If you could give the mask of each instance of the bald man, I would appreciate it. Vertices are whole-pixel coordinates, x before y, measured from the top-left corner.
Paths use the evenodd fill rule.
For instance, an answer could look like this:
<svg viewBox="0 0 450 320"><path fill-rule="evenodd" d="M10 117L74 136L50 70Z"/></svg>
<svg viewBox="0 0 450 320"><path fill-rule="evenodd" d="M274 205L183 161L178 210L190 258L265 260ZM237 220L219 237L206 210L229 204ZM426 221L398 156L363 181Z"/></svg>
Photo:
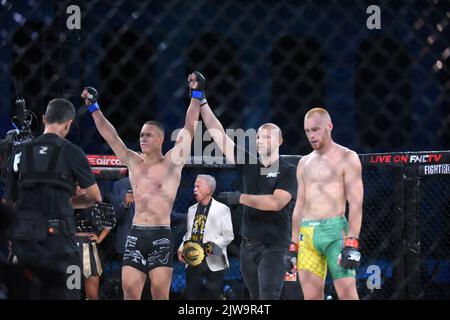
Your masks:
<svg viewBox="0 0 450 320"><path fill-rule="evenodd" d="M331 134L333 126L329 113L324 108L314 108L307 112L304 119L304 130L311 145L314 150L300 160L297 169L298 193L292 219L292 242L298 246L298 271L303 292L305 299L324 299L324 287L327 270L329 270L339 299L358 299L355 280L355 270L359 264L360 258L358 243L362 220L363 186L361 173L362 169L358 155L353 151L334 142ZM348 223L345 215L347 201L349 206Z"/></svg>
<svg viewBox="0 0 450 320"><path fill-rule="evenodd" d="M243 240L241 245L240 262L241 274L250 294L250 298L256 300L278 300L280 297L286 271L286 258L291 238L291 211L288 205L296 195L295 166L291 165L279 157L279 149L283 141L281 129L273 123L262 124L257 131L256 140L257 155L253 155L235 145L232 139L226 135L223 127L212 111L206 99L200 109L202 118L209 132L220 149L226 157L228 163L236 164L240 171L243 179L243 192L226 192L219 194L217 198L230 205L242 205L243 209L241 235Z"/></svg>

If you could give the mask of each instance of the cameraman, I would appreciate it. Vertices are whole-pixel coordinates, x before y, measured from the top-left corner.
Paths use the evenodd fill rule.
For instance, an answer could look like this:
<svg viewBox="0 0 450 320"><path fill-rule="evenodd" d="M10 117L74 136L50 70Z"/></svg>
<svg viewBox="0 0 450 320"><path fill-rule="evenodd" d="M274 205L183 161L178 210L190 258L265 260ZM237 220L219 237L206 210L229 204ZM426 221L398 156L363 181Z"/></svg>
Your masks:
<svg viewBox="0 0 450 320"><path fill-rule="evenodd" d="M10 238L12 242L12 250L19 264L28 268L31 272L29 299L80 299L80 255L74 238L75 226L73 208L86 206L102 200L100 192L92 174L85 154L80 148L65 139L75 116L75 108L69 100L59 98L50 101L43 118L44 133L33 141L20 145L8 170L6 189L4 197L7 203L15 202L15 218L10 230ZM80 187L86 190L85 194L71 201L75 186L75 181L79 182Z"/></svg>

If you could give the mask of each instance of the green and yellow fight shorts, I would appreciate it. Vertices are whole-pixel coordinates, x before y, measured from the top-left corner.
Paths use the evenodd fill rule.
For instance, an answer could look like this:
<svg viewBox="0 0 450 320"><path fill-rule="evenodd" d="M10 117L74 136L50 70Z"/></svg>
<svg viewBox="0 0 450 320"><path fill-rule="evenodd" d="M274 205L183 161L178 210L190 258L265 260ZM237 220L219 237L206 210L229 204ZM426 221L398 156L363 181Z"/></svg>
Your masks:
<svg viewBox="0 0 450 320"><path fill-rule="evenodd" d="M355 277L355 271L343 268L338 264L338 259L343 247L343 243L344 235L348 233L348 223L345 217L341 216L322 220L306 220L301 222L299 235L298 258L298 270L306 270L324 279L326 278L327 270L328 266L333 280L346 277Z"/></svg>

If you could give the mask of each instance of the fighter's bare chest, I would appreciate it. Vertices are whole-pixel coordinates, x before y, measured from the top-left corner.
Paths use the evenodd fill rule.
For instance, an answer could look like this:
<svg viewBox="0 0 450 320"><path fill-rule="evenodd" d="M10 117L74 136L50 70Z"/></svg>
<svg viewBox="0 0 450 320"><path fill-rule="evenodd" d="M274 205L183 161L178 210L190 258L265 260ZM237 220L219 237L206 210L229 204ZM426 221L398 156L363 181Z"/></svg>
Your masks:
<svg viewBox="0 0 450 320"><path fill-rule="evenodd" d="M173 173L169 171L166 167L162 166L154 166L149 168L144 165L140 165L130 170L130 177L135 187L139 188L143 188L149 191L153 189L157 189L156 190L164 188L172 179Z"/></svg>
<svg viewBox="0 0 450 320"><path fill-rule="evenodd" d="M340 180L343 174L343 167L342 163L340 163L338 158L334 159L328 158L313 158L308 161L304 168L304 177L306 181L313 182L330 182L334 180Z"/></svg>

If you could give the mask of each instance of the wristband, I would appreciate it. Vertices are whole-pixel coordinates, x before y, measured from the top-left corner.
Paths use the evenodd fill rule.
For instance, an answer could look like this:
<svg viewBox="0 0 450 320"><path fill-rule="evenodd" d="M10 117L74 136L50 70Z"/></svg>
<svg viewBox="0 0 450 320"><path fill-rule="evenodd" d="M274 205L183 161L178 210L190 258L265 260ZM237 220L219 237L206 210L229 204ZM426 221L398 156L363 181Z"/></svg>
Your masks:
<svg viewBox="0 0 450 320"><path fill-rule="evenodd" d="M289 251L291 252L295 251L296 253L298 250L298 244L296 243L291 243L289 247Z"/></svg>
<svg viewBox="0 0 450 320"><path fill-rule="evenodd" d="M88 106L88 109L90 113L92 113L98 110L100 110L100 108L97 102L95 102L95 103Z"/></svg>
<svg viewBox="0 0 450 320"><path fill-rule="evenodd" d="M359 247L359 242L358 238L350 237L351 238L346 238L344 242L344 247L348 247L357 248Z"/></svg>
<svg viewBox="0 0 450 320"><path fill-rule="evenodd" d="M193 89L191 93L191 96L192 98L201 100L205 98L204 93L202 90L199 90Z"/></svg>

